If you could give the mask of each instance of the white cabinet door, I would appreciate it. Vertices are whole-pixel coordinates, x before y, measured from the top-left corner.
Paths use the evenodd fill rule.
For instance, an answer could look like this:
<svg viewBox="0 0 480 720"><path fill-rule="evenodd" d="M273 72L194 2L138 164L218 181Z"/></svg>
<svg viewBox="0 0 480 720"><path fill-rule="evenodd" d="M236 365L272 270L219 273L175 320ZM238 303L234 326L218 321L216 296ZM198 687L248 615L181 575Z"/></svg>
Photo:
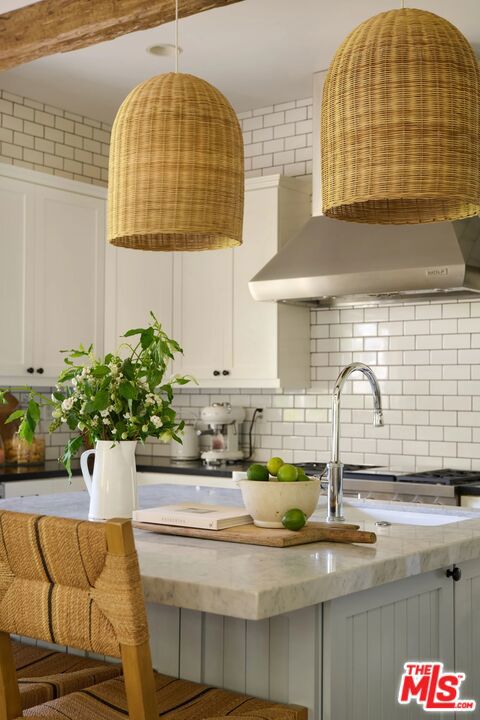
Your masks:
<svg viewBox="0 0 480 720"><path fill-rule="evenodd" d="M233 293L233 249L205 251L206 252L177 253L174 262L174 311L173 334L175 338L183 348L185 354L176 361L174 366L175 372L192 374L198 381L217 382L217 387L221 387L221 378L228 378L231 371L233 358L232 345L233 320L232 315Z"/></svg>
<svg viewBox="0 0 480 720"><path fill-rule="evenodd" d="M128 329L146 326L150 320L150 311L153 311L167 333L171 336L173 321L173 253L141 251L115 247L107 244L106 251L106 290L105 313L105 351L114 351L122 341L122 336Z"/></svg>
<svg viewBox="0 0 480 720"><path fill-rule="evenodd" d="M411 660L441 660L448 670L454 668L453 582L445 576L445 570L438 570L330 601L324 607L323 690L323 720L350 720L357 718L372 720L402 720L406 718L419 720L427 715L422 707L414 703L408 706L399 705L397 701L398 690L404 663ZM451 713L434 715L446 719Z"/></svg>
<svg viewBox="0 0 480 720"><path fill-rule="evenodd" d="M253 277L271 258L277 250L278 218L278 205L277 188L269 187L246 192L244 217L243 244L234 250L233 295L233 356L232 379L251 380L271 380L277 377L277 340L278 326L277 319L278 309L276 303L264 302L256 302L250 294L248 283Z"/></svg>
<svg viewBox="0 0 480 720"><path fill-rule="evenodd" d="M32 368L33 360L33 345L32 341L34 289L33 264L27 266L27 257L31 255L35 245L35 229L34 214L35 210L34 189L27 183L0 176L0 370L0 375L19 377L25 382L28 377L27 368Z"/></svg>
<svg viewBox="0 0 480 720"><path fill-rule="evenodd" d="M466 678L461 687L461 695L464 699L477 699L477 711L480 700L480 559L459 563L461 577L459 581L454 583L450 580L454 587L455 611L455 671L465 673ZM462 712L457 716L470 715Z"/></svg>
<svg viewBox="0 0 480 720"><path fill-rule="evenodd" d="M81 343L86 346L93 343L98 354L103 353L104 261L105 227L105 201L101 198L39 185L37 189L35 271L37 279L34 340L35 372L47 378L55 378L64 366L60 350L75 348Z"/></svg>

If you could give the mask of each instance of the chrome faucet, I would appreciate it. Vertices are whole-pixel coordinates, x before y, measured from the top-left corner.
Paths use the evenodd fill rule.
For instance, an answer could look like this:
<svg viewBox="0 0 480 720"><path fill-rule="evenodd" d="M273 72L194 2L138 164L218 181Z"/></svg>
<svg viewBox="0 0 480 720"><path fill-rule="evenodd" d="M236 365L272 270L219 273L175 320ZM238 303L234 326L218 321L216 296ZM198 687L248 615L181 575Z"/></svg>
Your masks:
<svg viewBox="0 0 480 720"><path fill-rule="evenodd" d="M328 485L328 501L327 522L340 522L344 520L343 513L343 465L339 460L340 420L340 406L341 394L344 384L353 372L358 371L362 372L369 381L373 397L374 407L374 426L380 427L384 425L380 388L376 377L373 371L369 366L362 363L352 363L344 368L339 374L334 387L332 398L332 436L331 461L326 465Z"/></svg>

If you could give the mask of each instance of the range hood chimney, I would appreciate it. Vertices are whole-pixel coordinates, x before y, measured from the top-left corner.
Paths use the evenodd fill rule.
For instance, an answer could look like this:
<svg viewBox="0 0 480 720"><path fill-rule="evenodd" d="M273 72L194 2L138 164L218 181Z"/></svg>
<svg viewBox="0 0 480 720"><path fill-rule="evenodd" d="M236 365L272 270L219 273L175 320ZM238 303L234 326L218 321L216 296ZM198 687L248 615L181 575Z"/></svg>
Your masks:
<svg viewBox="0 0 480 720"><path fill-rule="evenodd" d="M409 299L442 299L446 297L462 297L480 294L480 216L458 221L411 225L374 225L329 219L321 214L320 129L321 97L325 71L314 74L312 216L296 237L292 238L263 268L248 284L253 298L260 301L275 301L316 306L348 305L367 302L402 301Z"/></svg>

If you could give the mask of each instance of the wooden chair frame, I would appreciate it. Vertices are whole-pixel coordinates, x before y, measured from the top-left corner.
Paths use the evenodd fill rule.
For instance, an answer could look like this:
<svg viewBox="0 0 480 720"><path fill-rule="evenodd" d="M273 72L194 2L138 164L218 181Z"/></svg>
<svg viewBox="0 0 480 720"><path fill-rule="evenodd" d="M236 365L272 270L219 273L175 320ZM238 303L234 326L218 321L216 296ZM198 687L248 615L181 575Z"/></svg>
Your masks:
<svg viewBox="0 0 480 720"><path fill-rule="evenodd" d="M156 703L154 677L149 643L147 639L142 645L134 646L120 644L120 648L129 716L133 720L158 720L158 712ZM20 695L16 674L14 659L9 634L5 632L0 632L0 720L14 720L22 716L22 711ZM106 524L106 538L108 552L113 555L122 556L132 555L135 551L135 546L132 527L130 520L120 519L111 519Z"/></svg>

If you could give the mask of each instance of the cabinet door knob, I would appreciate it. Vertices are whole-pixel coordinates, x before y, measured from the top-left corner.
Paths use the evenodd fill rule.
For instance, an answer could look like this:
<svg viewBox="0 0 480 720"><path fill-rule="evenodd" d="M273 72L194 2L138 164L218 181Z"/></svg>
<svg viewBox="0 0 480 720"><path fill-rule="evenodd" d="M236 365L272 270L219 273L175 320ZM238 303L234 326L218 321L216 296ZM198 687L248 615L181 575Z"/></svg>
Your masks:
<svg viewBox="0 0 480 720"><path fill-rule="evenodd" d="M32 374L34 373L34 369L33 367L29 367L28 369L27 367L27 373Z"/></svg>
<svg viewBox="0 0 480 720"><path fill-rule="evenodd" d="M213 373L214 376L218 376L220 375L220 371L218 370L214 370Z"/></svg>
<svg viewBox="0 0 480 720"><path fill-rule="evenodd" d="M223 370L222 373L223 376L228 376L230 373L230 371L228 370Z"/></svg>
<svg viewBox="0 0 480 720"><path fill-rule="evenodd" d="M39 374L43 374L44 373L44 369L40 367L41 368L39 368L35 371Z"/></svg>
<svg viewBox="0 0 480 720"><path fill-rule="evenodd" d="M446 574L447 578L451 577L455 581L453 582L457 582L461 579L462 575L462 572L460 568L455 565L454 564L453 569L447 569Z"/></svg>

